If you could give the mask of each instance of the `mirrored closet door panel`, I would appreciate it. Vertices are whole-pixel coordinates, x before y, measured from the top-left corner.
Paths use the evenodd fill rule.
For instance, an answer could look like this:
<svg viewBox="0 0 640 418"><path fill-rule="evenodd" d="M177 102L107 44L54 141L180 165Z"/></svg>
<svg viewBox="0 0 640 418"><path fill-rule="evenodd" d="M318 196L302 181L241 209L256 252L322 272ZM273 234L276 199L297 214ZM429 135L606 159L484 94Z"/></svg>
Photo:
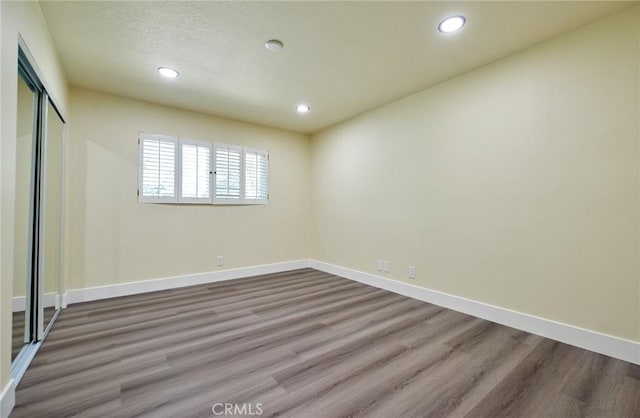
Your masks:
<svg viewBox="0 0 640 418"><path fill-rule="evenodd" d="M34 230L33 225L35 165L36 147L35 123L38 111L37 106L37 95L34 89L20 74L18 80L17 111L16 166L15 191L14 238L13 289L12 354L12 361L16 358L23 346L32 340L30 322L33 318L29 308L32 300L31 287L33 266L32 257L32 247Z"/></svg>
<svg viewBox="0 0 640 418"><path fill-rule="evenodd" d="M44 297L43 298L43 325L45 329L51 321L55 312L59 308L58 297L60 292L62 233L62 195L63 173L63 145L64 123L53 106L48 101L46 115L46 130L43 151L43 187L44 187L41 212L42 234L41 240L42 252L41 273Z"/></svg>

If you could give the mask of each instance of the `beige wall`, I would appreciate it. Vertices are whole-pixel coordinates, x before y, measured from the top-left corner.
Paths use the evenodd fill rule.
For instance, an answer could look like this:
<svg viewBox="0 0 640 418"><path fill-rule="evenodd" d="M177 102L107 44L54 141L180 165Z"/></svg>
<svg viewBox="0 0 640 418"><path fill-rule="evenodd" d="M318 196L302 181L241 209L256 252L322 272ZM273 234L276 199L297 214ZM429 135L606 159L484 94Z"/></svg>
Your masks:
<svg viewBox="0 0 640 418"><path fill-rule="evenodd" d="M312 256L319 260L376 274L377 258L391 261L390 278L632 340L640 341L639 208L639 56L638 7L627 11L360 116L312 137ZM411 282L406 276L409 264L417 267L417 279Z"/></svg>
<svg viewBox="0 0 640 418"><path fill-rule="evenodd" d="M310 144L307 136L175 109L73 87L70 96L70 116L68 137L67 250L67 289L73 289L293 260L309 258ZM137 203L138 159L138 131L163 134L200 140L210 140L270 150L270 200L268 205L250 206L168 205ZM224 255L225 266L216 267L216 255Z"/></svg>
<svg viewBox="0 0 640 418"><path fill-rule="evenodd" d="M16 137L17 66L18 36L22 37L30 52L55 101L64 113L67 106L67 88L62 68L57 58L55 49L37 3L32 1L12 2L3 0L0 4L1 12L1 83L2 89L1 102L1 141L0 145L1 165L0 173L2 198L0 227L1 235L0 303L0 390L5 387L10 378L11 336L11 300L13 288L13 252L14 232L13 227L15 210L16 154Z"/></svg>
<svg viewBox="0 0 640 418"><path fill-rule="evenodd" d="M4 236L5 232L3 228L4 218L1 200L4 199L4 182L3 178L4 154L2 151L2 145L5 132L4 125L9 121L4 121L5 115L3 105L6 88L3 87L4 81L0 72L0 194L1 192L0 201L0 393L3 393L10 378L10 367L11 357L10 350L11 344L10 340L11 336L11 320L8 318L12 311L8 306L13 294L12 284L5 283L9 278L5 276L2 271L1 265L5 257ZM3 29L4 25L3 20L3 8L0 3L0 70L4 71L4 56L2 52L5 38Z"/></svg>

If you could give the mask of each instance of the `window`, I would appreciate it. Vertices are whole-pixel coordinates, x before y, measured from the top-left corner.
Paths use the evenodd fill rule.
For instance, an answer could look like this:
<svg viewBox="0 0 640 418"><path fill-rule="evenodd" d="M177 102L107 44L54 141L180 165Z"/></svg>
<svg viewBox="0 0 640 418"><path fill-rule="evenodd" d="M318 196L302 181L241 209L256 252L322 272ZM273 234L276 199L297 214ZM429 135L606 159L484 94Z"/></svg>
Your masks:
<svg viewBox="0 0 640 418"><path fill-rule="evenodd" d="M254 203L266 203L268 196L268 153L265 151L245 148L244 156L245 188L245 199Z"/></svg>
<svg viewBox="0 0 640 418"><path fill-rule="evenodd" d="M222 144L215 144L215 196L214 203L219 203L236 204L241 202L243 195L241 188L242 182L242 147Z"/></svg>
<svg viewBox="0 0 640 418"><path fill-rule="evenodd" d="M227 204L266 204L268 200L268 166L269 156L268 151L226 144L180 139L162 135L141 133L139 139L139 180L138 201L145 203L184 203Z"/></svg>
<svg viewBox="0 0 640 418"><path fill-rule="evenodd" d="M186 203L211 203L211 177L213 173L212 167L211 150L211 144L196 141L180 140L181 169L180 196L179 201Z"/></svg>
<svg viewBox="0 0 640 418"><path fill-rule="evenodd" d="M139 167L140 171L139 180L139 188L138 193L140 202L161 203L168 203L177 202L176 183L176 173L177 139L161 135L145 134L141 134L139 140Z"/></svg>

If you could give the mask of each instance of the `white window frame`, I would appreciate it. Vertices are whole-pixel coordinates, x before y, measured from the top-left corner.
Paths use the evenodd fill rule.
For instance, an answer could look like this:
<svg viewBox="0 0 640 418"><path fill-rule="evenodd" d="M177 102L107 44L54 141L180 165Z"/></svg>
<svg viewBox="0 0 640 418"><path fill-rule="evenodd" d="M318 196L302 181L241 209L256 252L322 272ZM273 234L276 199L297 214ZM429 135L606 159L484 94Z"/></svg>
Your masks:
<svg viewBox="0 0 640 418"><path fill-rule="evenodd" d="M141 133L140 132L138 142L139 165L138 170L138 202L145 203L177 203L179 194L178 173L178 165L176 160L179 159L179 142L177 138L159 134ZM174 197L161 197L143 196L143 182L144 146L144 140L159 140L173 143L175 147L174 174Z"/></svg>
<svg viewBox="0 0 640 418"><path fill-rule="evenodd" d="M215 156L213 153L213 143L206 141L202 141L187 139L179 139L178 158L176 164L178 175L179 184L178 185L178 203L203 204L211 204L213 200L213 195L214 187L213 183L214 177L213 175L215 162L214 161ZM198 147L208 148L210 155L209 180L209 198L189 197L184 197L182 193L182 187L183 175L182 171L183 167L182 161L183 145L194 145Z"/></svg>
<svg viewBox="0 0 640 418"><path fill-rule="evenodd" d="M267 204L269 199L269 152L265 150L253 148L245 147L244 146L242 155L243 165L243 194L245 204L254 204L256 205ZM248 153L260 155L266 158L267 162L266 171L266 179L267 197L263 199L252 199L246 197L246 167L244 167L244 164L246 164L246 154Z"/></svg>
<svg viewBox="0 0 640 418"><path fill-rule="evenodd" d="M228 205L267 205L269 200L269 174L270 170L269 151L267 150L222 143L178 138L165 135L140 132L138 140L138 203L170 203ZM175 147L174 172L174 197L160 197L142 196L143 185L144 139L172 142ZM209 198L182 197L182 145L195 145L209 148L211 159L209 187ZM240 156L240 189L238 198L217 197L217 162L216 153L217 149L225 149L237 151ZM246 199L246 182L245 161L247 152L265 156L267 160L266 176L267 194L267 199Z"/></svg>

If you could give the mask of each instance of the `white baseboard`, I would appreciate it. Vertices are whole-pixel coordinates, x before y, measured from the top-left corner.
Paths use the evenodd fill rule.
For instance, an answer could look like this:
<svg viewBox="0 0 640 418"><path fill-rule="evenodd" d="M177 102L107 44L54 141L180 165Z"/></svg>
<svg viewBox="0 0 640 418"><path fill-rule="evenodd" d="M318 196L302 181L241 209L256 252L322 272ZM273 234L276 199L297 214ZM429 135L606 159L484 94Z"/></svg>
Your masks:
<svg viewBox="0 0 640 418"><path fill-rule="evenodd" d="M314 260L309 260L309 267L423 301L444 307L480 318L538 335L636 364L640 364L640 343L539 317L491 305L387 278Z"/></svg>
<svg viewBox="0 0 640 418"><path fill-rule="evenodd" d="M18 296L12 298L12 306L13 312L18 312L26 310L26 296ZM55 293L46 293L44 297L44 307L58 307L59 305L58 295Z"/></svg>
<svg viewBox="0 0 640 418"><path fill-rule="evenodd" d="M15 404L15 392L16 384L14 379L11 379L7 384L0 395L0 418L7 418L12 410Z"/></svg>
<svg viewBox="0 0 640 418"><path fill-rule="evenodd" d="M306 259L241 268L202 273L132 282L89 288L69 290L63 297L63 306L70 304L102 299L170 289L254 276L294 270L309 267L309 260Z"/></svg>

